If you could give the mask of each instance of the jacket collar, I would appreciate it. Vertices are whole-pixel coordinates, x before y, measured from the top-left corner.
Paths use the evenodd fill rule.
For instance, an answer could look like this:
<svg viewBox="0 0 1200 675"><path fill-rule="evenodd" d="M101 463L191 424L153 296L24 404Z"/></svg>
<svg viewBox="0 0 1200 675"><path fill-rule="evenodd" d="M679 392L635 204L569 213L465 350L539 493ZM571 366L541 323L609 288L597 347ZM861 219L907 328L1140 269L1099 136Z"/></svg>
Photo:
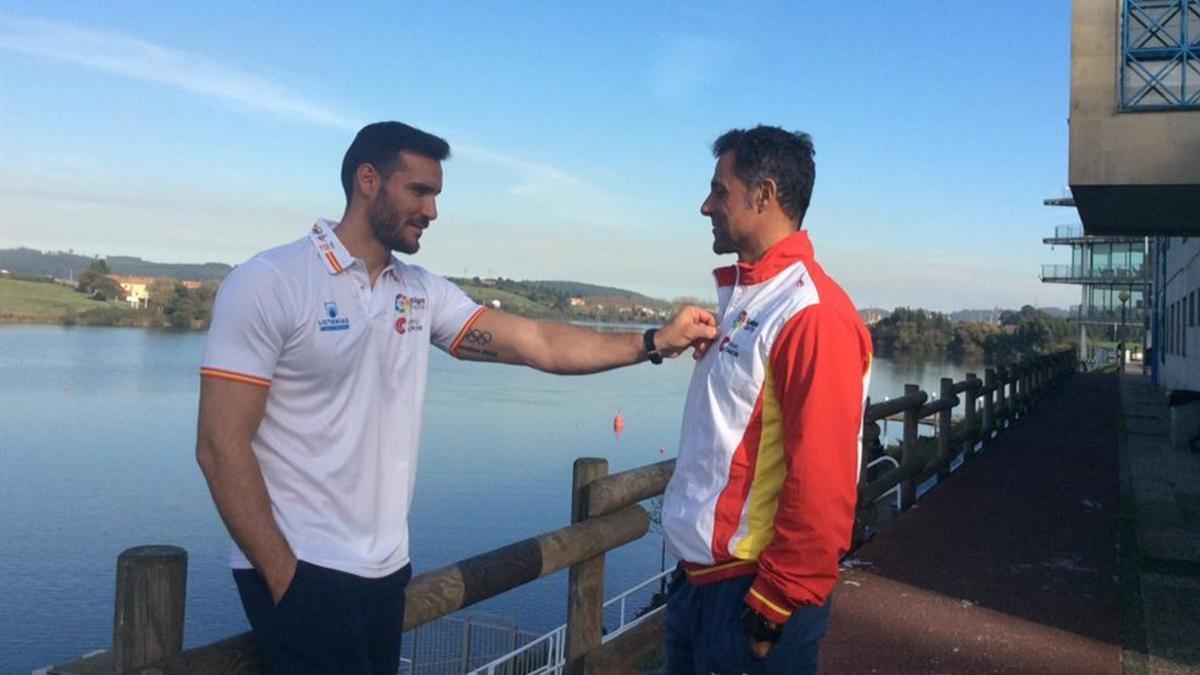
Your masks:
<svg viewBox="0 0 1200 675"><path fill-rule="evenodd" d="M758 260L752 263L740 263L715 269L713 273L719 287L738 285L746 286L759 284L769 280L798 260L811 260L813 256L813 249L806 230L799 230L771 246Z"/></svg>
<svg viewBox="0 0 1200 675"><path fill-rule="evenodd" d="M311 228L309 236L311 242L330 274L338 274L353 265L355 261L339 240L334 231L338 224L322 218L317 220Z"/></svg>

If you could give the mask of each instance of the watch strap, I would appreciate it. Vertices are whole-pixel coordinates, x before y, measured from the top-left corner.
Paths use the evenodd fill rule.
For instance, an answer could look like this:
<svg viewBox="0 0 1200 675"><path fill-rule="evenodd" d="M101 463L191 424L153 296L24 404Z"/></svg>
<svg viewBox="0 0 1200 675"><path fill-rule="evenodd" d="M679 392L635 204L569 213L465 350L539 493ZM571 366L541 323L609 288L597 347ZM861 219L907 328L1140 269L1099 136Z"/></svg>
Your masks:
<svg viewBox="0 0 1200 675"><path fill-rule="evenodd" d="M652 328L645 331L643 335L643 344L648 360L653 364L658 365L663 362L663 357L656 347L654 339L658 329Z"/></svg>

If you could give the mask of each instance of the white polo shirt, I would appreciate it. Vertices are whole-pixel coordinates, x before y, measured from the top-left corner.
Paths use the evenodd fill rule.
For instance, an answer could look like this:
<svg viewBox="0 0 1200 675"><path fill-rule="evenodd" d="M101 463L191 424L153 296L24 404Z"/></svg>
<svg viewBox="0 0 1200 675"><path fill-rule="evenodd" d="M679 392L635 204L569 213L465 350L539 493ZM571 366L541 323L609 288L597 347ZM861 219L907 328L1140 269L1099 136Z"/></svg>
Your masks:
<svg viewBox="0 0 1200 675"><path fill-rule="evenodd" d="M297 557L314 564L372 578L388 575L409 563L408 519L416 467L431 343L456 356L457 348L483 310L453 284L417 266L404 264L394 257L371 287L364 262L350 256L333 231L338 224L319 219L307 237L255 256L227 275L216 297L200 374L269 388L265 414L251 444L262 471L275 520ZM252 566L235 544L231 558L233 568Z"/></svg>

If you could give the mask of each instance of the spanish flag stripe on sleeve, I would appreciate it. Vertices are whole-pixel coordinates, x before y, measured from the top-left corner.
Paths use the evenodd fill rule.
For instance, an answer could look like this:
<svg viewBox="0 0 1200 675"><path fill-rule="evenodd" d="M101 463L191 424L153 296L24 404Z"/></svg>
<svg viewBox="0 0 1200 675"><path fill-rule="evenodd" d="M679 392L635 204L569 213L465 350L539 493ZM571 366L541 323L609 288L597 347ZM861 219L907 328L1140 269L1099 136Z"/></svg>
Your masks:
<svg viewBox="0 0 1200 675"><path fill-rule="evenodd" d="M479 307L465 323L463 327L452 342L449 349L449 353L456 358L458 357L458 350L462 342L470 332L473 326L477 321L487 310L483 307Z"/></svg>
<svg viewBox="0 0 1200 675"><path fill-rule="evenodd" d="M203 377L210 377L265 387L270 387L271 380L226 370L208 367L200 368L200 375Z"/></svg>

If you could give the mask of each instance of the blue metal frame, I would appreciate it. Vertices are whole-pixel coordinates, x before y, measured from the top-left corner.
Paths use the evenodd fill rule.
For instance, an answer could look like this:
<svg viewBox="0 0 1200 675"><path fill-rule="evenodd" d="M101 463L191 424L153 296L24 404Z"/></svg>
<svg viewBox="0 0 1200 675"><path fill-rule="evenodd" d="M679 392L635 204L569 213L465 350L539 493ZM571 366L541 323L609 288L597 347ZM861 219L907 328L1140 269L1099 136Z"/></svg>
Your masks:
<svg viewBox="0 0 1200 675"><path fill-rule="evenodd" d="M1200 109L1200 50L1200 35L1190 35L1189 19L1200 21L1200 0L1126 0L1123 4L1122 31L1122 65L1120 75L1120 95L1121 109L1130 111L1153 110L1179 110ZM1130 94L1127 88L1128 78L1133 74L1145 83L1136 91ZM1181 81L1177 86L1168 84L1165 77L1177 70ZM1193 75L1193 94L1188 92L1189 73ZM1173 19L1178 19L1178 29L1166 26ZM1143 102L1152 93L1157 95L1155 102ZM1152 46L1146 46L1152 41L1156 43ZM1132 30L1137 23L1137 31Z"/></svg>

